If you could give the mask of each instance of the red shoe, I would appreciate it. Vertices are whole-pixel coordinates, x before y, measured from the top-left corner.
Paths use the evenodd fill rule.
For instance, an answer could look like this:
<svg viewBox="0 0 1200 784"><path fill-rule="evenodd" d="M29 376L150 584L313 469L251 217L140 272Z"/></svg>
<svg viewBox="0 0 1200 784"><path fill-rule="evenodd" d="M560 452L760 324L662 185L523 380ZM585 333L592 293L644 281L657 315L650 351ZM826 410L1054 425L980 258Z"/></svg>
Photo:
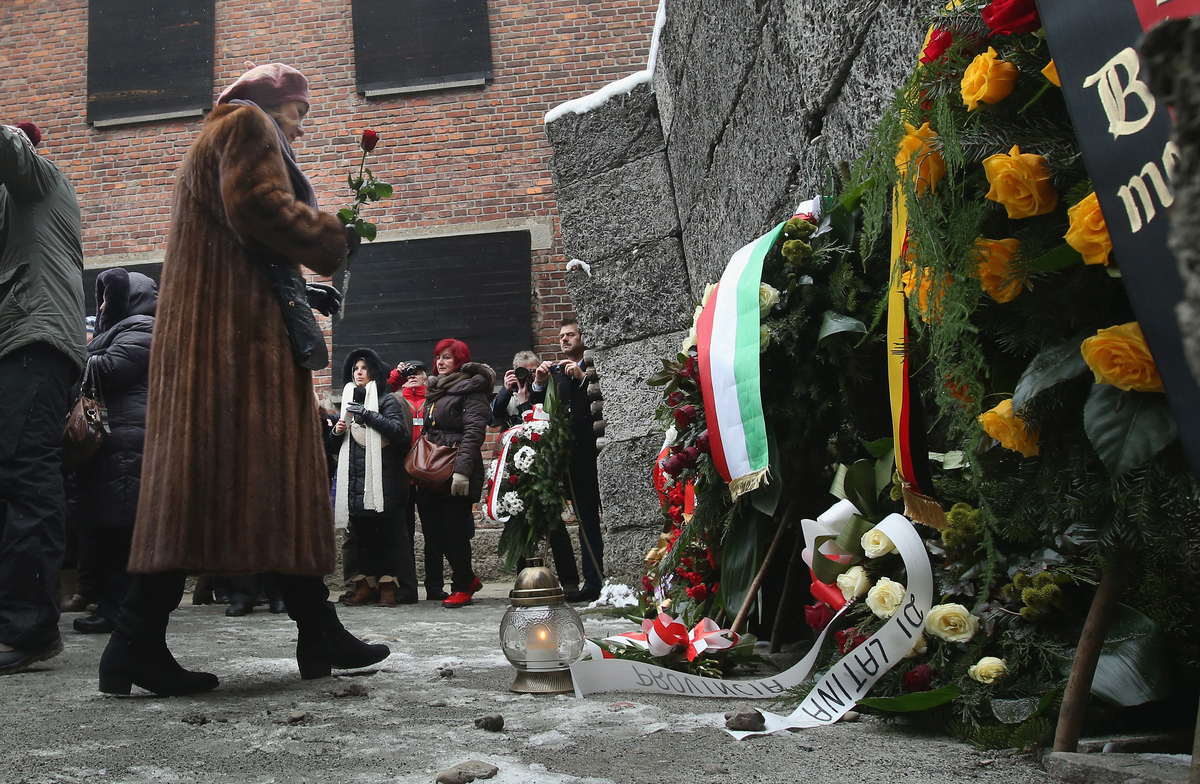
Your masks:
<svg viewBox="0 0 1200 784"><path fill-rule="evenodd" d="M468 593L472 596L483 588L483 584L480 579L480 578L476 577L473 581L468 590Z"/></svg>
<svg viewBox="0 0 1200 784"><path fill-rule="evenodd" d="M473 603L471 592L453 592L448 598L444 599L442 603L444 607L451 608L456 608L465 606Z"/></svg>

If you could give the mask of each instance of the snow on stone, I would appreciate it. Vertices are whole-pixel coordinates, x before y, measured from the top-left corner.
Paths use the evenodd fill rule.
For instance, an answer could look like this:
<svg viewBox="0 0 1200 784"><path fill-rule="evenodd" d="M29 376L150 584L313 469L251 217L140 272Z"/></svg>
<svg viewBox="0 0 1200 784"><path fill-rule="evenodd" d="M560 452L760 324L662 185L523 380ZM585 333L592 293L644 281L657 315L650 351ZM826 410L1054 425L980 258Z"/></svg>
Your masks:
<svg viewBox="0 0 1200 784"><path fill-rule="evenodd" d="M637 85L651 82L655 67L661 32L665 22L666 10L666 0L660 0L655 22L648 58L647 68L606 85L596 92L558 104L544 115L544 124L549 124L569 113L585 114L597 108L616 96L629 94Z"/></svg>

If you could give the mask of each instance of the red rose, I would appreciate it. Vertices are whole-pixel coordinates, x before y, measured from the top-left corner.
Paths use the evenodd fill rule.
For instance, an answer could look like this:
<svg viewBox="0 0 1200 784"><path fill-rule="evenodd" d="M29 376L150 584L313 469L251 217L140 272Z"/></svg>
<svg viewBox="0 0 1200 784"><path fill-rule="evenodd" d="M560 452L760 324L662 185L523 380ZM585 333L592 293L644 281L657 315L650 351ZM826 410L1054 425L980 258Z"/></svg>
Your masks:
<svg viewBox="0 0 1200 784"><path fill-rule="evenodd" d="M930 690L932 683L932 670L928 664L919 664L903 676L904 683L903 687L906 692L920 692Z"/></svg>
<svg viewBox="0 0 1200 784"><path fill-rule="evenodd" d="M806 622L814 631L819 632L823 630L832 619L833 613L829 605L824 602L820 602L811 606L805 606L804 613Z"/></svg>
<svg viewBox="0 0 1200 784"><path fill-rule="evenodd" d="M954 39L952 33L948 30L937 28L932 33L919 61L923 64L928 64L936 61L941 58L952 44Z"/></svg>
<svg viewBox="0 0 1200 784"><path fill-rule="evenodd" d="M536 443L541 440L541 436L538 432L533 432L530 437L531 442Z"/></svg>
<svg viewBox="0 0 1200 784"><path fill-rule="evenodd" d="M683 522L683 510L681 506L670 506L668 513L671 519L678 524Z"/></svg>
<svg viewBox="0 0 1200 784"><path fill-rule="evenodd" d="M378 133L371 129L365 129L362 133L360 145L365 152L372 152L380 138Z"/></svg>
<svg viewBox="0 0 1200 784"><path fill-rule="evenodd" d="M706 585L702 583L692 588L686 589L686 594L697 603L705 601L708 597L709 593Z"/></svg>
<svg viewBox="0 0 1200 784"><path fill-rule="evenodd" d="M664 473L672 477L678 477L681 472L687 467L683 459L680 455L672 455L664 460L662 468Z"/></svg>
<svg viewBox="0 0 1200 784"><path fill-rule="evenodd" d="M682 505L684 501L684 491L682 485L677 484L667 491L667 496L672 505Z"/></svg>
<svg viewBox="0 0 1200 784"><path fill-rule="evenodd" d="M704 454L711 454L711 442L708 430L705 430L697 436L695 444L699 451Z"/></svg>
<svg viewBox="0 0 1200 784"><path fill-rule="evenodd" d="M1036 32L1042 25L1035 0L995 0L981 10L983 19L994 35L1007 35Z"/></svg>
<svg viewBox="0 0 1200 784"><path fill-rule="evenodd" d="M510 484L515 485L519 482L520 476L515 474L509 476Z"/></svg>
<svg viewBox="0 0 1200 784"><path fill-rule="evenodd" d="M691 379L697 377L698 373L696 358L689 356L685 363L683 368L680 373L683 377Z"/></svg>
<svg viewBox="0 0 1200 784"><path fill-rule="evenodd" d="M653 583L649 575L644 575L642 579L642 584L645 594L653 594L654 590Z"/></svg>
<svg viewBox="0 0 1200 784"><path fill-rule="evenodd" d="M700 454L700 450L695 446L690 446L683 451L680 456L684 461L686 467L691 468L695 467L698 461Z"/></svg>
<svg viewBox="0 0 1200 784"><path fill-rule="evenodd" d="M856 627L851 627L834 633L837 643L839 652L844 655L848 653L866 641L868 637L860 633Z"/></svg>
<svg viewBox="0 0 1200 784"><path fill-rule="evenodd" d="M680 407L674 411L674 418L677 425L682 429L687 427L696 419L697 413L695 407L689 403Z"/></svg>
<svg viewBox="0 0 1200 784"><path fill-rule="evenodd" d="M684 396L682 392L678 391L674 391L668 395L666 401L668 405L673 408L678 407L684 400Z"/></svg>

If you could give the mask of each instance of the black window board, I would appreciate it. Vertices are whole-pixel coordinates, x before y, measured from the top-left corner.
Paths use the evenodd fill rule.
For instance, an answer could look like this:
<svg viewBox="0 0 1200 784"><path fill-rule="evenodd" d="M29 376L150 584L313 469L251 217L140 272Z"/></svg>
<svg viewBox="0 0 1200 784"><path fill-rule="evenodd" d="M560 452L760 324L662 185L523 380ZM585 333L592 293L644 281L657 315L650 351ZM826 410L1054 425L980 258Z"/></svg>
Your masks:
<svg viewBox="0 0 1200 784"><path fill-rule="evenodd" d="M517 351L532 348L532 313L530 233L517 231L366 244L351 263L351 276L346 317L333 319L333 374L335 390L341 387L341 365L348 352L359 347L371 348L392 368L401 361L421 360L432 370L434 346L442 338L456 338L469 344L473 361L487 363L501 374ZM342 286L342 276L339 272L334 285Z"/></svg>
<svg viewBox="0 0 1200 784"><path fill-rule="evenodd" d="M212 107L215 16L215 0L88 0L88 123L198 110L205 111Z"/></svg>
<svg viewBox="0 0 1200 784"><path fill-rule="evenodd" d="M357 89L361 93L452 83L493 79L493 70L487 4L486 0L353 0L353 18Z"/></svg>

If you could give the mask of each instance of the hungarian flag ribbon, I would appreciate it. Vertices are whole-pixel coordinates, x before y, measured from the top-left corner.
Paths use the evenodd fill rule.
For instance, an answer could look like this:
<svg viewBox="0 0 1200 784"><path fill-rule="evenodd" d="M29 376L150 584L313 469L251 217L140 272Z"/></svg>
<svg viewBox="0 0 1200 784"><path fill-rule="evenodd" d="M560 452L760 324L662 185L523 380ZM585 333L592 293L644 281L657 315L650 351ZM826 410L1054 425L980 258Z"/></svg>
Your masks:
<svg viewBox="0 0 1200 784"><path fill-rule="evenodd" d="M697 323L697 343L700 377L713 460L721 476L729 485L733 498L756 489L767 481L769 466L767 433L761 399L759 291L764 260L786 224L781 224L735 253L704 307Z"/></svg>

